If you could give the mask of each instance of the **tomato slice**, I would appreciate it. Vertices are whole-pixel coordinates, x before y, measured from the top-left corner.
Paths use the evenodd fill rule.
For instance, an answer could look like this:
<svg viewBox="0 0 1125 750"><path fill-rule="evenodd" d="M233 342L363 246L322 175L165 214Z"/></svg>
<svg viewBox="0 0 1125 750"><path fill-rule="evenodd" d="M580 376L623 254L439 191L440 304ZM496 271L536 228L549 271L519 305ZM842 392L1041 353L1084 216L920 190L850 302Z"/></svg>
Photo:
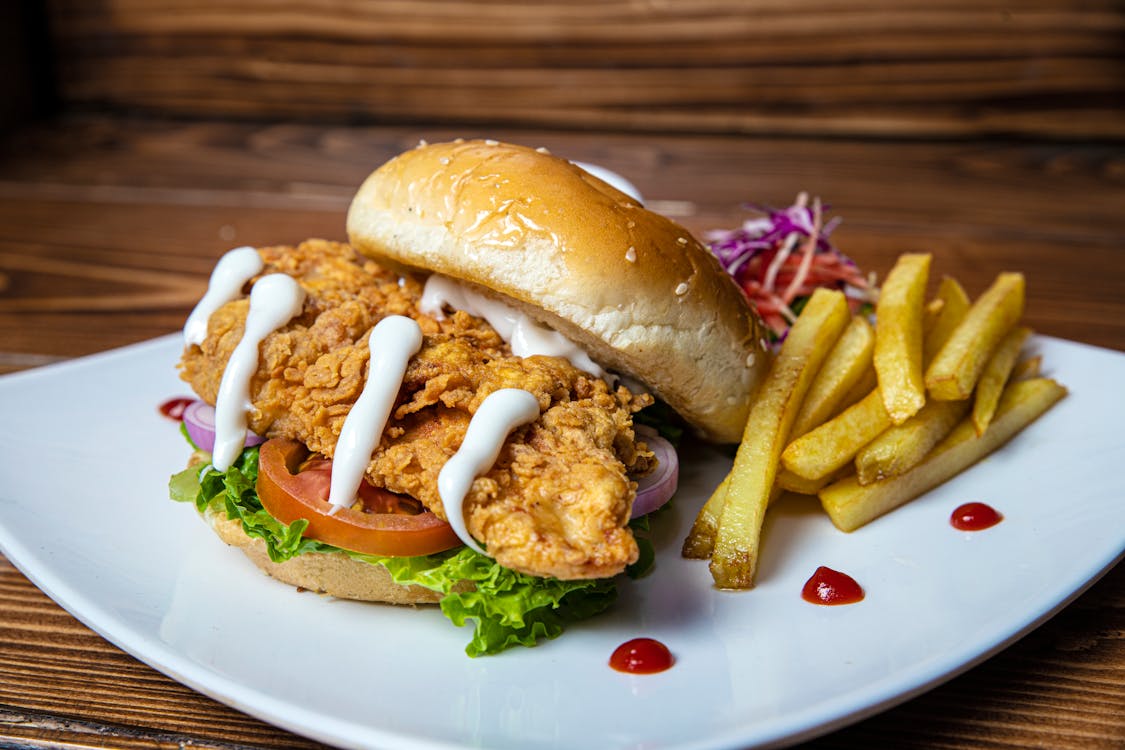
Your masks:
<svg viewBox="0 0 1125 750"><path fill-rule="evenodd" d="M381 556L414 556L430 554L459 546L461 541L448 523L423 508L416 500L377 488L364 481L359 494L363 509L341 508L329 516L332 506L328 501L332 461L318 457L310 458L308 449L296 441L272 438L260 446L257 491L263 506L273 516L287 525L302 518L309 522L304 536L347 550Z"/></svg>

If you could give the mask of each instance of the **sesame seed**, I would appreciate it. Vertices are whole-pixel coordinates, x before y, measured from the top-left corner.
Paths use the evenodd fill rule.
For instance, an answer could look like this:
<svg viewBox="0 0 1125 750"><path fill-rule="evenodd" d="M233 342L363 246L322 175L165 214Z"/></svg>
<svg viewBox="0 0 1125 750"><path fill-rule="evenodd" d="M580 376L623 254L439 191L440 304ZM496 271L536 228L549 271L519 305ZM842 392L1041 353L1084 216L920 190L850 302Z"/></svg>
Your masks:
<svg viewBox="0 0 1125 750"><path fill-rule="evenodd" d="M637 255L636 254L635 247L630 246L625 253L625 257L628 262L632 263L636 262Z"/></svg>
<svg viewBox="0 0 1125 750"><path fill-rule="evenodd" d="M455 145L456 144L460 144L464 143L464 139L462 138L458 138L454 140Z"/></svg>
<svg viewBox="0 0 1125 750"><path fill-rule="evenodd" d="M746 367L753 367L756 361L756 355L754 352L750 352L746 358Z"/></svg>
<svg viewBox="0 0 1125 750"><path fill-rule="evenodd" d="M679 283L674 291L676 295L681 296L687 293L689 289L689 285L684 282Z"/></svg>
<svg viewBox="0 0 1125 750"><path fill-rule="evenodd" d="M687 239L683 237L679 237L676 242L682 245L686 245L688 241L687 240Z"/></svg>
<svg viewBox="0 0 1125 750"><path fill-rule="evenodd" d="M448 157L443 157L439 160L442 165L448 165L450 162L450 158Z"/></svg>
<svg viewBox="0 0 1125 750"><path fill-rule="evenodd" d="M551 152L545 147L539 147L535 149L537 153L544 154L548 154Z"/></svg>
<svg viewBox="0 0 1125 750"><path fill-rule="evenodd" d="M417 148L422 148L428 146L428 142L424 139L420 139L417 144Z"/></svg>
<svg viewBox="0 0 1125 750"><path fill-rule="evenodd" d="M499 142L495 140L489 139L487 139L483 142L488 146L494 146L499 145Z"/></svg>

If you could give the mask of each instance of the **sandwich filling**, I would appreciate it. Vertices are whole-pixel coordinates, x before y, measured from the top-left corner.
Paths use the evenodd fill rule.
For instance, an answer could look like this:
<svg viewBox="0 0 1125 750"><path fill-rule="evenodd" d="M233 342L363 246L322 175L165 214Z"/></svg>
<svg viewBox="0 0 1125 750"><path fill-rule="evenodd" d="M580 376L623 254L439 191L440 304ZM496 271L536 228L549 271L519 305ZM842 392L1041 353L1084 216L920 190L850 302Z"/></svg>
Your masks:
<svg viewBox="0 0 1125 750"><path fill-rule="evenodd" d="M396 396L363 472L365 481L376 488L412 498L441 519L451 520L439 486L440 471L461 448L473 417L491 395L511 388L527 392L538 405L538 416L525 424L515 424L490 465L472 480L464 494L463 517L466 529L502 567L530 575L567 580L608 578L638 559L637 545L628 527L635 486L631 479L652 469L652 455L633 432L632 414L652 401L584 371L560 356L519 356L488 322L461 310L424 308L422 283L395 274L362 257L346 244L311 240L298 246L259 249L258 279L282 273L298 284L304 301L294 316L260 337L256 367L249 374L245 414L247 427L262 437L295 440L314 453L333 459L347 417L362 396L373 357L368 337L379 322L396 315L416 323L422 343L406 364ZM204 400L213 404L220 398L224 373L246 331L252 303L241 295L208 311L205 338L189 342L180 365L181 375Z"/></svg>

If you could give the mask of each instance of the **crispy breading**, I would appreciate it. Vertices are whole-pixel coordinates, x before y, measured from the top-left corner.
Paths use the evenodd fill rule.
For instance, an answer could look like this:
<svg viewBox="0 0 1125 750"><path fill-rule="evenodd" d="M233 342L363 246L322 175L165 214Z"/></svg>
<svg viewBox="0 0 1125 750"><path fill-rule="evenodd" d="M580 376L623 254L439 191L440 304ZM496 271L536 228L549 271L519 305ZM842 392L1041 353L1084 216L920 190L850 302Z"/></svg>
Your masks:
<svg viewBox="0 0 1125 750"><path fill-rule="evenodd" d="M312 239L298 246L261 248L266 273L283 272L294 276L308 293L303 314L262 342L259 370L252 381L250 427L260 435L296 439L330 458L345 418L363 388L368 360L367 335L377 322L391 313L415 318L424 333L422 348L409 364L393 415L368 467L367 478L377 486L413 496L438 515L445 516L437 488L437 474L461 444L471 416L490 392L507 387L525 388L540 401L540 419L513 432L494 466L474 483L465 503L467 526L502 566L534 575L570 579L606 577L620 572L637 557L637 547L627 525L635 486L628 477L649 470L653 456L634 437L631 414L652 400L584 373L559 357L514 357L506 344L487 324L460 311L439 322L416 309L422 287L416 279L401 279L342 244ZM225 364L242 333L249 302L244 299L226 304L210 317L207 340L184 351L181 375L205 401L214 404Z"/></svg>

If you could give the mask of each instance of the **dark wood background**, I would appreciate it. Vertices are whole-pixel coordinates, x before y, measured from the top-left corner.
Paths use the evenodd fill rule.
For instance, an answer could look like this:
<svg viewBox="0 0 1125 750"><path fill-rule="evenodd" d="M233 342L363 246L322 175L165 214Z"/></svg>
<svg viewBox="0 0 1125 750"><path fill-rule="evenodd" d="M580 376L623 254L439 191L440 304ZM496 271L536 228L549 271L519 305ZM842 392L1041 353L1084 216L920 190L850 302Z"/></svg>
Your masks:
<svg viewBox="0 0 1125 750"><path fill-rule="evenodd" d="M16 371L174 332L200 293L214 260L231 245L289 243L311 235L342 239L344 211L357 184L378 163L424 138L493 137L548 147L556 153L609 166L631 177L656 207L698 232L741 222L744 200L781 204L803 189L821 195L844 220L836 240L865 267L883 274L900 251L933 251L936 271L954 274L975 294L1001 269L1022 269L1029 279L1028 320L1038 331L1125 351L1125 2L1042 0L672 0L517 2L310 0L7 0L0 10L0 372ZM1125 746L1125 568L1118 567L1045 626L961 677L897 708L811 743L809 748L1119 748ZM216 704L133 660L77 623L0 556L0 747L309 748L317 746Z"/></svg>
<svg viewBox="0 0 1125 750"><path fill-rule="evenodd" d="M544 2L411 0L52 0L48 3L62 101L82 106L203 117L239 117L370 122L502 123L579 129L878 137L972 137L1125 138L1121 99L1125 62L1121 55L1125 15L1120 0L550 0Z"/></svg>
<svg viewBox="0 0 1125 750"><path fill-rule="evenodd" d="M275 244L309 236L343 238L343 215L356 187L373 167L425 137L432 142L464 135L493 136L546 147L577 159L609 165L632 178L657 207L696 231L735 226L749 215L741 206L748 199L781 205L802 190L814 190L845 220L834 237L866 267L883 274L900 252L935 252L935 274L955 273L975 295L1002 269L1021 269L1028 277L1028 322L1040 332L1125 350L1125 257L1122 215L1125 150L1111 144L1051 143L833 141L727 136L652 135L461 127L361 127L160 120L98 116L67 119L10 136L1 151L0 199L7 208L0 245L0 269L10 280L0 300L0 338L7 349L61 356L84 354L175 330L202 290L217 255L237 243Z"/></svg>

